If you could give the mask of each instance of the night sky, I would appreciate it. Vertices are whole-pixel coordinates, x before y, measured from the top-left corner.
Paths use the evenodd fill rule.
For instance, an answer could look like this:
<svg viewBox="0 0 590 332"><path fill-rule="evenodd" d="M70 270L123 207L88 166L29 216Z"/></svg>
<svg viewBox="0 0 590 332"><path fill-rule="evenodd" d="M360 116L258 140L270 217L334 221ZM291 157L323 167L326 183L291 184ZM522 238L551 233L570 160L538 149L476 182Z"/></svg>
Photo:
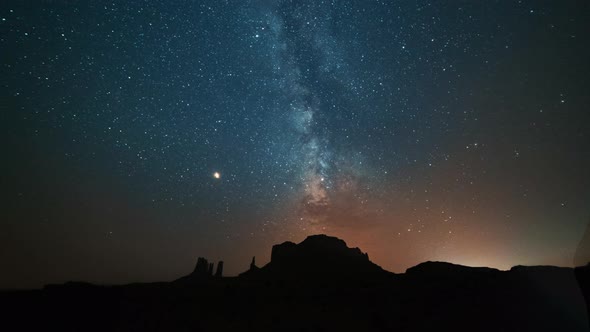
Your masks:
<svg viewBox="0 0 590 332"><path fill-rule="evenodd" d="M171 280L191 272L198 256L225 261L226 274L234 275L247 269L253 255L260 266L269 261L271 245L288 240L298 242L311 234L324 233L343 238L349 245L362 248L376 264L396 273L424 261L435 260L505 269L518 264L570 265L590 218L590 41L590 3L586 1L492 1L206 0L201 1L41 1L33 6L17 0L0 5L0 117L2 152L0 167L0 288L39 287L47 283L81 280L104 284Z"/></svg>

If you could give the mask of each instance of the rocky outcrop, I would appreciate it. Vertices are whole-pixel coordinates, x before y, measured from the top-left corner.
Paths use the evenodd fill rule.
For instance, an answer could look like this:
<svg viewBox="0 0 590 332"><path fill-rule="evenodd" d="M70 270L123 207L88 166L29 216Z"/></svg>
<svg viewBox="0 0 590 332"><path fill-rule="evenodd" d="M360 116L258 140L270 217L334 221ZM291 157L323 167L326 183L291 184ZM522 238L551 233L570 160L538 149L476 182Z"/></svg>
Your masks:
<svg viewBox="0 0 590 332"><path fill-rule="evenodd" d="M216 279L217 278L221 278L223 274L223 266L224 262L223 261L219 261L217 267L215 274Z"/></svg>
<svg viewBox="0 0 590 332"><path fill-rule="evenodd" d="M281 244L274 245L272 248L271 255L271 261L277 262L278 261L287 260L291 257L293 257L296 251L297 246L298 245L292 242L288 241Z"/></svg>
<svg viewBox="0 0 590 332"><path fill-rule="evenodd" d="M214 269L214 263L209 263L207 259L203 257L198 257L196 265L192 273L186 276L177 279L177 281L198 281L211 279L214 277L213 273ZM222 278L223 268L223 263L221 260L218 264L215 276L216 277Z"/></svg>
<svg viewBox="0 0 590 332"><path fill-rule="evenodd" d="M241 276L252 278L288 280L369 280L391 277L393 273L388 272L370 261L367 254L363 253L359 248L349 248L344 241L338 238L325 235L310 236L300 243L286 242L273 246L271 256L271 262L257 271L250 270Z"/></svg>
<svg viewBox="0 0 590 332"><path fill-rule="evenodd" d="M203 257L199 257L196 264L195 268L191 274L191 275L196 276L206 276L208 273L209 264L207 260Z"/></svg>
<svg viewBox="0 0 590 332"><path fill-rule="evenodd" d="M305 240L298 244L291 242L285 242L281 244L273 246L271 256L271 262L279 263L285 261L307 257L312 260L320 257L329 258L346 258L352 260L369 261L367 254L361 252L360 248L349 248L345 242L338 238L321 234L307 237Z"/></svg>
<svg viewBox="0 0 590 332"><path fill-rule="evenodd" d="M240 278L248 279L256 275L257 275L258 272L260 268L257 266L256 265L256 260L254 255L253 257L248 270L240 274L239 275Z"/></svg>
<svg viewBox="0 0 590 332"><path fill-rule="evenodd" d="M250 266L250 270L256 270L259 268L256 265L256 263L255 256L253 256Z"/></svg>

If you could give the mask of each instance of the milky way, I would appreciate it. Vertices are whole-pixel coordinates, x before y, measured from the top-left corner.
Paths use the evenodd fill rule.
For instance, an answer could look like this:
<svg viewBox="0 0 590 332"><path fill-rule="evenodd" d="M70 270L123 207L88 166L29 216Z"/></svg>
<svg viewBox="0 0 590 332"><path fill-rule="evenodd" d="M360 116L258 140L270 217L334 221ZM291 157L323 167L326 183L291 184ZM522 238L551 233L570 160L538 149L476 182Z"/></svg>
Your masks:
<svg viewBox="0 0 590 332"><path fill-rule="evenodd" d="M294 158L301 164L298 174L302 182L303 197L301 198L302 212L302 217L313 223L320 223L325 217L325 213L331 203L328 195L331 163L330 156L330 143L324 132L326 128L319 125L317 118L322 111L321 106L322 101L315 91L317 85L322 84L326 77L318 77L321 73L331 78L330 72L319 73L316 63L306 64L304 59L299 58L298 54L314 53L314 55L331 57L321 47L324 37L322 31L329 22L326 18L320 19L312 13L322 12L322 8L315 8L311 6L305 8L273 8L269 16L269 25L277 44L271 47L276 51L275 57L279 60L274 64L279 76L279 84L285 95L289 114L292 119L293 128L296 132L295 140L297 141ZM281 11L289 14L282 17L273 11ZM295 30L283 29L287 25ZM319 79L312 81L314 77Z"/></svg>
<svg viewBox="0 0 590 332"><path fill-rule="evenodd" d="M346 75L347 65L340 55L341 49L339 42L332 35L333 26L332 12L339 9L332 3L324 2L301 2L280 1L260 7L262 15L260 33L255 38L268 38L270 45L269 57L273 66L274 76L271 80L283 94L277 105L288 110L286 114L294 134L288 142L294 147L291 156L295 164L297 180L299 187L293 197L299 206L296 215L305 229L305 223L322 226L327 220L333 207L331 196L338 195L343 185L348 188L354 184L358 176L354 170L340 161L347 158L343 153L354 154L349 146L336 144L340 137L333 132L331 122L334 116L346 115L345 111L335 104L330 104L328 95L335 93L352 93L348 85L354 82ZM347 179L345 183L336 183L338 179ZM264 33L267 28L270 32L268 36Z"/></svg>

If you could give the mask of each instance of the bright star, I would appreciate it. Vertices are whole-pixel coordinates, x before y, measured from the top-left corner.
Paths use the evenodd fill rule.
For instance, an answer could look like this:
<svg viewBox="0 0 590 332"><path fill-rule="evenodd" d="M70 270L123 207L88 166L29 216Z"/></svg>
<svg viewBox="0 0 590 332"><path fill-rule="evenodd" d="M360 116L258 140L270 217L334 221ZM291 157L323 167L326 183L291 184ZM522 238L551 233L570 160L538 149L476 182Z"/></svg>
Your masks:
<svg viewBox="0 0 590 332"><path fill-rule="evenodd" d="M214 171L213 176L215 179L220 179L221 175L219 172L215 172Z"/></svg>

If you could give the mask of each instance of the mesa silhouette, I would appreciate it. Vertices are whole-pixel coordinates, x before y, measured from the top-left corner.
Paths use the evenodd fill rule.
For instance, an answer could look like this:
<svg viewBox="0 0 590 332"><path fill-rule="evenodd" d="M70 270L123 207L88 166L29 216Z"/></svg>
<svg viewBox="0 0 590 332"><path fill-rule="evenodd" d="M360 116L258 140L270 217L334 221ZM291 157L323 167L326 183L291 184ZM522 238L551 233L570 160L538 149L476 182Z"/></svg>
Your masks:
<svg viewBox="0 0 590 332"><path fill-rule="evenodd" d="M223 262L218 262L217 266L200 256L192 273L171 282L106 286L99 286L78 282L47 286L41 290L3 292L0 297L6 326L14 325L18 330L155 331L429 331L438 330L475 331L588 331L588 300L590 293L590 265L574 268L543 266L518 266L506 271L483 267L476 268L441 262L425 262L409 269L403 274L388 272L372 262L359 248L349 248L343 240L325 235L313 235L298 244L287 242L273 246L270 263L258 268L254 257L248 270L235 277L223 277Z"/></svg>

